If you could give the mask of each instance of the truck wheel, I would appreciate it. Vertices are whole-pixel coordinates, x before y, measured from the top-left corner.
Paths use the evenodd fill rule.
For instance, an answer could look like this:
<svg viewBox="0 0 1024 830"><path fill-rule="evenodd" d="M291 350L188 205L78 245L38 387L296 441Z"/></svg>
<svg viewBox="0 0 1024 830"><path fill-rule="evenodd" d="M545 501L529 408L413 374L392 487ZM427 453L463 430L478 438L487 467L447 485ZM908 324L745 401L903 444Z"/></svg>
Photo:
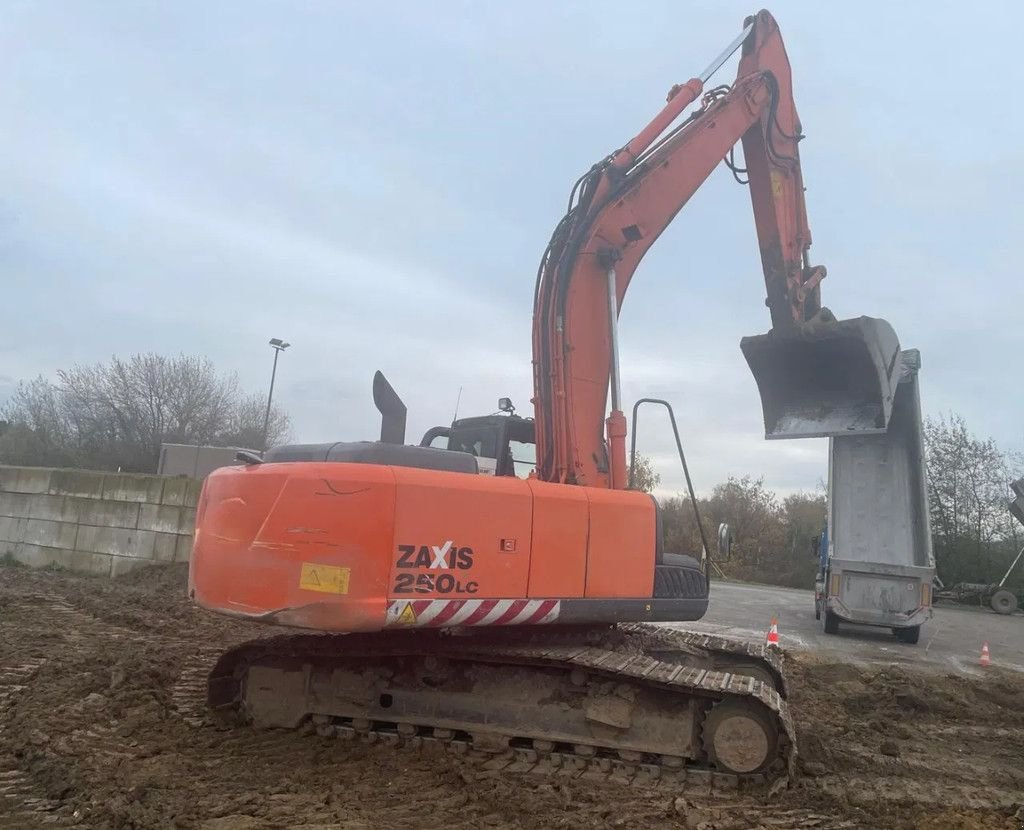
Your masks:
<svg viewBox="0 0 1024 830"><path fill-rule="evenodd" d="M834 635L838 633L839 627L839 617L832 612L826 609L825 613L824 628L825 633Z"/></svg>
<svg viewBox="0 0 1024 830"><path fill-rule="evenodd" d="M992 596L990 600L990 605L993 611L999 614L1008 615L1013 613L1017 607L1017 598L1014 593L1006 589L998 589Z"/></svg>
<svg viewBox="0 0 1024 830"><path fill-rule="evenodd" d="M920 626L912 626L914 627L894 628L893 632L899 641L908 644L918 644L920 633Z"/></svg>

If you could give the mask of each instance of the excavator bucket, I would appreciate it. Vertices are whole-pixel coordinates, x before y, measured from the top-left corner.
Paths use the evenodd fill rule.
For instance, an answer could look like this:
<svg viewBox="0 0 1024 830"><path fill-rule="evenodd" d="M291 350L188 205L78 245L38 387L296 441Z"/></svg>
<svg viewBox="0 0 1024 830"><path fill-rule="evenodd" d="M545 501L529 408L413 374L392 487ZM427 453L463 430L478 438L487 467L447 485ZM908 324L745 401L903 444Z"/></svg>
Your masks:
<svg viewBox="0 0 1024 830"><path fill-rule="evenodd" d="M896 334L886 320L868 317L814 321L800 328L787 331L773 330L766 334L741 339L741 349L757 383L762 403L766 439L801 438L884 432L887 428L899 374L899 342Z"/></svg>

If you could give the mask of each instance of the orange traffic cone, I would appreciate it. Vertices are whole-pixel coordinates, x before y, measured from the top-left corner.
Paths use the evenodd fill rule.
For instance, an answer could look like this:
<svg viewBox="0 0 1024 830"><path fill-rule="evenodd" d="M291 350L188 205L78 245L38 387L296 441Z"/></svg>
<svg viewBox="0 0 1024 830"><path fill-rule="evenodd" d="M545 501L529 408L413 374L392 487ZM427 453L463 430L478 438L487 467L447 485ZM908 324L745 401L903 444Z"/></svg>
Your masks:
<svg viewBox="0 0 1024 830"><path fill-rule="evenodd" d="M979 663L983 667L988 667L991 662L989 646L987 641L983 643Z"/></svg>
<svg viewBox="0 0 1024 830"><path fill-rule="evenodd" d="M777 620L774 616L771 620L770 627L766 639L766 645L769 646L779 647L780 645Z"/></svg>

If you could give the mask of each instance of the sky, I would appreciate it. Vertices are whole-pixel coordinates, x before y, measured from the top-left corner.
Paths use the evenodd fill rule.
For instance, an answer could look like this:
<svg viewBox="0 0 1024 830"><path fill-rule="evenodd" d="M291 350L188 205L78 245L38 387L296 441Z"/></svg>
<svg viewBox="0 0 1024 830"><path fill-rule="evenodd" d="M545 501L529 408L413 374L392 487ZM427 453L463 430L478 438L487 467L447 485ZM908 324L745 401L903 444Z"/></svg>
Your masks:
<svg viewBox="0 0 1024 830"><path fill-rule="evenodd" d="M703 2L610 2L117 2L105 0L60 3L7 1L0 24L0 269L0 402L24 379L135 352L205 354L254 392L267 389L274 336L293 343L279 363L275 400L291 414L296 441L373 439L380 426L370 393L373 371L382 369L409 406L409 441L453 416L490 413L502 395L530 415L532 294L538 260L578 175L637 132L662 106L668 87L696 75L738 32L753 7L730 0ZM1024 80L1014 4L990 2L977 14L957 2L777 3L774 7L793 67L794 93L806 136L801 151L815 263L828 266L822 300L840 318L866 314L889 319L904 346L921 349L924 413L960 413L975 433L1024 450L1021 318L1024 300L1020 245L1024 229L1024 114L1009 94ZM827 472L825 440L765 442L758 393L738 347L740 337L770 328L748 194L720 167L681 212L641 265L622 308L620 331L624 398L663 397L673 402L697 488L703 493L728 476L760 476L779 493L816 488ZM637 443L661 475L663 494L684 487L667 420L652 414L642 421ZM735 77L735 58L714 79L725 84Z"/></svg>

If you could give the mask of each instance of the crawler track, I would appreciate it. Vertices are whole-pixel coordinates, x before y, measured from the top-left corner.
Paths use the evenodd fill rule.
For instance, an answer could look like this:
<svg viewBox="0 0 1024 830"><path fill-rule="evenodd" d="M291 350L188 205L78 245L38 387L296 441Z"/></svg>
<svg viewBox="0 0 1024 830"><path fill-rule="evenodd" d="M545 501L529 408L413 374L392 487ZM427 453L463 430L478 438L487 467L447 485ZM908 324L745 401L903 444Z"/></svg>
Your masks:
<svg viewBox="0 0 1024 830"><path fill-rule="evenodd" d="M224 654L210 676L209 703L218 716L266 727L301 727L310 722L319 734L372 740L409 748L435 743L484 762L487 768L612 775L626 782L680 784L692 779L697 787L727 790L761 786L792 773L796 759L795 732L784 698L781 659L758 648L639 624L613 629L587 629L557 633L510 630L470 636L421 631L371 635L282 636L245 644Z"/></svg>

